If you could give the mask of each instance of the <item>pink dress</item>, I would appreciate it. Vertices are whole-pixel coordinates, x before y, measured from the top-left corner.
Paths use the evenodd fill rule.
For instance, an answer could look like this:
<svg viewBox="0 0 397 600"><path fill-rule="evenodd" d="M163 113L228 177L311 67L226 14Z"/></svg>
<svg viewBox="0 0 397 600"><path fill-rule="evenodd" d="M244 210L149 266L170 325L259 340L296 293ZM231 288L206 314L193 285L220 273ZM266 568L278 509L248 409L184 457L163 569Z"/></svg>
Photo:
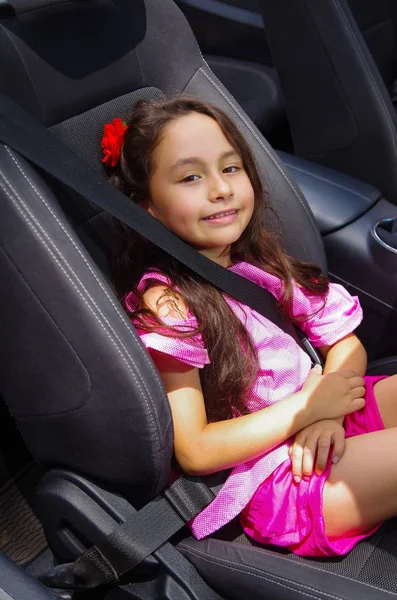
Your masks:
<svg viewBox="0 0 397 600"><path fill-rule="evenodd" d="M212 533L241 513L241 522L247 534L260 542L287 546L298 554L339 554L347 552L365 535L349 539L352 543L339 545L326 539L312 539L314 534L311 511L309 507L297 514L297 495L302 494L307 504L314 492L307 489L307 481L297 485L292 480L288 450L292 440L288 440L262 456L234 467L218 495L210 505L191 521L190 526L195 538L200 539ZM309 375L311 364L309 357L291 337L266 318L247 306L225 295L225 299L252 337L258 354L259 370L247 404L252 412L269 406L299 391ZM314 315L302 322L301 328L315 347L331 345L353 331L362 320L362 311L357 298L352 296L339 284L330 284L329 291L324 305L323 299L294 284L293 311L294 317ZM192 338L171 338L166 332L148 332L137 329L146 348L160 351L196 368L202 368L210 362L201 336L197 335ZM229 269L267 289L279 300L282 292L282 282L275 276L245 262L239 262ZM165 324L169 324L183 331L187 331L198 323L190 312L188 319L163 319ZM137 288L142 292L150 279L169 284L169 280L158 272L151 272L144 275ZM374 401L371 405L371 411L376 413L369 418L375 429L384 428ZM126 298L126 308L132 311L136 308L136 297L132 291ZM321 493L328 470L321 480L317 492ZM306 522L298 522L298 517L306 513ZM321 519L321 496L317 515ZM369 431L365 427L355 433ZM295 494L289 494L290 490L298 490ZM322 534L326 537L322 523ZM269 508L264 511L264 504Z"/></svg>

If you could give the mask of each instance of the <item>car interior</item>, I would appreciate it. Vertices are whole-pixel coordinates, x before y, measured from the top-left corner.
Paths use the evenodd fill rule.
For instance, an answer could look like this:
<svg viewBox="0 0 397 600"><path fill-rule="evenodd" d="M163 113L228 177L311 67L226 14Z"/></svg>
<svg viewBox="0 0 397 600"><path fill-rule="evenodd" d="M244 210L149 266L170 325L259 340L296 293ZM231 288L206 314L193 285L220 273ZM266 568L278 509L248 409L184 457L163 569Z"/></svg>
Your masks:
<svg viewBox="0 0 397 600"><path fill-rule="evenodd" d="M257 545L245 536L237 520L201 541L192 537L186 523L215 496L227 473L169 484L173 450L172 417L165 392L153 362L116 298L112 282L111 257L117 234L114 217L127 218L120 208L133 204L107 183L101 160L102 126L117 116L125 118L138 100L187 93L218 105L235 121L250 143L275 213L264 215L291 256L319 264L325 274L359 297L365 317L357 332L369 355L368 374L397 374L397 193L392 189L395 145L393 90L395 54L393 14L387 1L325 2L274 0L179 0L1 0L0 7L0 268L2 284L0 327L0 598L17 600L72 599L178 599L361 600L397 597L397 521L393 518L343 558L311 559ZM170 249L165 235L139 207L127 217L153 236L159 245L185 262L198 253L181 242ZM349 123L355 123L358 152L331 164L332 144ZM331 147L313 152L299 139L299 130L313 141L323 112L330 118ZM373 180L368 166L362 173L350 168L365 156L366 166L375 160L383 179ZM317 102L312 124L299 112L306 100ZM304 53L315 54L317 74L324 68L323 78L308 71L313 65ZM373 115L374 130L367 136L363 128ZM324 34L323 53L312 50ZM298 55L301 34L308 43ZM341 97L349 110L336 107ZM321 90L327 96L320 110Z"/></svg>

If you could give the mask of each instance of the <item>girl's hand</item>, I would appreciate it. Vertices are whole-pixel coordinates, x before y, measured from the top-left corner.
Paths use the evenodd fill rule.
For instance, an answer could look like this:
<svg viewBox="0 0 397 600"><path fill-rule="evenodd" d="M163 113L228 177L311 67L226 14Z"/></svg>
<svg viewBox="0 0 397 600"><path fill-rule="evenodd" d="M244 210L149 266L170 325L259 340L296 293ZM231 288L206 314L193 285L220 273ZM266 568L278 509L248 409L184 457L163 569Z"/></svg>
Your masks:
<svg viewBox="0 0 397 600"><path fill-rule="evenodd" d="M364 380L353 371L343 371L330 373L326 375L322 375L322 371L320 366L316 365L311 371L307 380L299 393L304 395L306 407L311 413L311 419L312 423L326 419L336 419L351 413L364 407L365 403L364 397L365 393Z"/></svg>
<svg viewBox="0 0 397 600"><path fill-rule="evenodd" d="M330 451L332 447L332 460L335 464L343 454L345 443L345 432L343 427L337 420L321 420L305 428L296 434L294 441L289 450L289 454L292 462L292 470L294 479L297 483L301 480L302 476L311 477L314 468L317 475L320 475L325 469L329 456Z"/></svg>

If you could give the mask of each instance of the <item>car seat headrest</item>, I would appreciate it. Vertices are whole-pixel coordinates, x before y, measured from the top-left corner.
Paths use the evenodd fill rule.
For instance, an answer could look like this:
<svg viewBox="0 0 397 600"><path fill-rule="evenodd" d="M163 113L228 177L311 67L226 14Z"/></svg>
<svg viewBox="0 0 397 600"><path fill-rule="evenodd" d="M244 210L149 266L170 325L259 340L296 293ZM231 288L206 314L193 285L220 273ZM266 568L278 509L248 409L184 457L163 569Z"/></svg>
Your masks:
<svg viewBox="0 0 397 600"><path fill-rule="evenodd" d="M0 18L2 17L6 17L11 16L15 14L15 10L13 6L7 1L9 0L0 0Z"/></svg>
<svg viewBox="0 0 397 600"><path fill-rule="evenodd" d="M182 14L173 2L162 4L159 12L156 0L77 0L8 0L11 6L17 7L41 6L40 10L34 10L0 19L0 92L9 97L48 127L53 126L113 99L145 87L155 87L166 93L182 91L203 63L197 43Z"/></svg>
<svg viewBox="0 0 397 600"><path fill-rule="evenodd" d="M0 0L0 17L8 16L13 15L19 15L27 12L46 7L64 3L70 0Z"/></svg>

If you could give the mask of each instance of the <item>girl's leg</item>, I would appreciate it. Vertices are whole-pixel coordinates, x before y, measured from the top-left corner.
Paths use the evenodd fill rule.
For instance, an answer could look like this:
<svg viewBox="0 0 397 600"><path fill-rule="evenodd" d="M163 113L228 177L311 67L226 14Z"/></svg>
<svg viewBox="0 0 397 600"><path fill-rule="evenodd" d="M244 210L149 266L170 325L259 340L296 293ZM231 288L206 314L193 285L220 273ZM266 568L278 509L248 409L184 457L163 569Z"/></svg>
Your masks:
<svg viewBox="0 0 397 600"><path fill-rule="evenodd" d="M385 428L397 427L397 375L396 375L380 380L374 384L374 393Z"/></svg>
<svg viewBox="0 0 397 600"><path fill-rule="evenodd" d="M363 533L369 530L384 520L397 515L397 427L384 430L356 436L347 439L344 453L338 463L332 466L331 471L324 486L323 495L323 513L325 524L325 531L329 538Z"/></svg>

